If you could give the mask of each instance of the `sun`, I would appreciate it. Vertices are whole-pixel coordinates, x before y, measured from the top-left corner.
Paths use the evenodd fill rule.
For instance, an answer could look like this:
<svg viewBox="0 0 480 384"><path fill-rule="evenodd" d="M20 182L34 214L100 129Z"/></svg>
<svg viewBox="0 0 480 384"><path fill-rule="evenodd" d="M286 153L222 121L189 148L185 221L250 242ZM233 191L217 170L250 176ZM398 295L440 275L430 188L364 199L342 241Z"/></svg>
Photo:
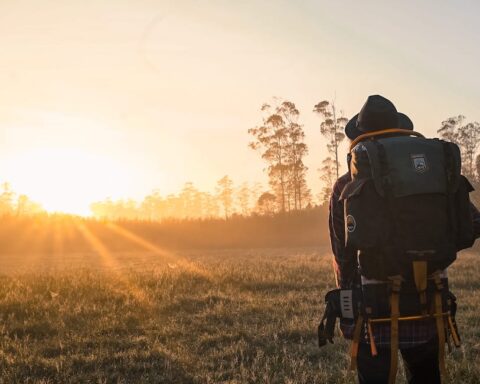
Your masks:
<svg viewBox="0 0 480 384"><path fill-rule="evenodd" d="M8 181L12 183L14 189L29 196L33 200L39 203L49 212L60 212L87 216L91 214L89 206L92 202L101 200L109 196L114 195L116 191L125 187L124 182L127 178L124 171L120 165L115 163L106 157L76 148L42 148L29 151L9 159L9 171L6 176Z"/></svg>

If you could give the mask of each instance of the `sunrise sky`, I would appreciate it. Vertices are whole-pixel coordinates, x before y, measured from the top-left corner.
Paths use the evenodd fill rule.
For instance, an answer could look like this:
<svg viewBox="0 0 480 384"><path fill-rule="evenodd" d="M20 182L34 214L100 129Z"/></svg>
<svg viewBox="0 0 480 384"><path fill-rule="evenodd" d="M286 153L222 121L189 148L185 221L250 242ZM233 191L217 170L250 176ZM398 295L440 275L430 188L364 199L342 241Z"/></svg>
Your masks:
<svg viewBox="0 0 480 384"><path fill-rule="evenodd" d="M310 111L319 100L335 98L337 104L349 117L358 111L369 94L379 93L391 99L400 111L407 113L421 132L433 137L441 121L452 115L463 114L470 120L480 120L480 77L477 73L480 62L479 2L475 1L263 1L29 0L1 0L0 8L0 180L10 181L14 189L27 194L49 209L86 214L90 201L131 196L138 199L157 187L162 194L177 192L187 180L203 190L213 190L217 179L228 173L235 182L267 182L259 155L247 147L250 140L246 130L260 123L260 105L275 95L296 102L301 112L310 152L306 162L309 167L309 184L315 193L320 187L317 170L325 156L325 146L318 129L319 119Z"/></svg>

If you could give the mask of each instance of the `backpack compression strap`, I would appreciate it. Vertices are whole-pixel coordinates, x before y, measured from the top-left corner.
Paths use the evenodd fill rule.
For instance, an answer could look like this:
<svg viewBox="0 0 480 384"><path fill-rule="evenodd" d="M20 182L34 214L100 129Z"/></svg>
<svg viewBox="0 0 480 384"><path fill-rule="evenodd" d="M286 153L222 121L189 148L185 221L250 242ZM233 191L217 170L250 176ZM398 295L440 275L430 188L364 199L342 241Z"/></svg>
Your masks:
<svg viewBox="0 0 480 384"><path fill-rule="evenodd" d="M427 298L426 294L427 284L427 261L413 261L414 280L417 291L419 294L420 304L422 308L422 313L423 315L427 314ZM416 253L422 256L424 252L411 251L407 251L407 253Z"/></svg>
<svg viewBox="0 0 480 384"><path fill-rule="evenodd" d="M394 384L396 380L396 376L398 367L398 351L399 345L398 324L400 315L399 306L399 296L402 282L402 278L399 276L391 277L392 281L392 290L390 299L391 309L391 342L390 340L391 354L390 369L388 383L390 384Z"/></svg>
<svg viewBox="0 0 480 384"><path fill-rule="evenodd" d="M441 281L440 274L441 273L437 272L433 275L436 288L434 299L434 307L435 309L434 314L436 321L437 330L438 338L438 346L439 350L438 355L440 374L446 379L445 353L445 345L446 339L445 334L446 332L444 319L444 315L442 312L442 296L443 284Z"/></svg>
<svg viewBox="0 0 480 384"><path fill-rule="evenodd" d="M360 314L357 319L355 325L353 338L351 346L351 370L356 370L357 368L357 361L360 338L363 324L363 316Z"/></svg>
<svg viewBox="0 0 480 384"><path fill-rule="evenodd" d="M367 139L372 137L381 136L387 134L391 134L411 136L424 137L423 135L417 132L409 130L394 128L389 128L391 129L387 129L376 131L368 132L359 136L354 140L352 142L350 145L350 151L360 142Z"/></svg>

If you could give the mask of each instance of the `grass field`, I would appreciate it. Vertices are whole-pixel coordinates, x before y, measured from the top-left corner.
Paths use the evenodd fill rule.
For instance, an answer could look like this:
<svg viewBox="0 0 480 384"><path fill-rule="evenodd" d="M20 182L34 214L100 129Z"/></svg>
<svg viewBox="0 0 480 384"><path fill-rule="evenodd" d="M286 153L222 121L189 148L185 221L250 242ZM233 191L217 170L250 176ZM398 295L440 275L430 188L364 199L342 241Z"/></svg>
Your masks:
<svg viewBox="0 0 480 384"><path fill-rule="evenodd" d="M0 259L0 383L330 383L352 383L356 378L348 369L348 344L339 338L337 343L320 349L316 345L316 327L323 308L323 296L333 285L330 256L325 248L239 250L184 252L161 257L156 253L120 254L91 254L15 256L3 255ZM478 383L480 375L479 359L480 349L480 298L477 293L480 283L480 260L477 254L463 254L451 271L451 284L460 301L458 320L464 343L463 347L448 356L448 366L454 383Z"/></svg>

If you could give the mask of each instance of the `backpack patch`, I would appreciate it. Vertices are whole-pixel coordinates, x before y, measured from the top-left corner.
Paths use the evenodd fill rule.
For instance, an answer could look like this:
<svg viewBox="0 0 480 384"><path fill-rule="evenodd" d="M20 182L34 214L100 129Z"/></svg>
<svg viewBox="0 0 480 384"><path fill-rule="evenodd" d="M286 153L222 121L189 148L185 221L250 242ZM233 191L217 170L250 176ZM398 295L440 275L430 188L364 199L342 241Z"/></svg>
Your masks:
<svg viewBox="0 0 480 384"><path fill-rule="evenodd" d="M428 170L428 166L426 156L423 154L413 154L415 155L411 155L411 157L413 165L414 170L418 173L423 173L427 171Z"/></svg>
<svg viewBox="0 0 480 384"><path fill-rule="evenodd" d="M354 232L356 228L356 221L354 217L355 216L349 215L346 218L346 226L349 233Z"/></svg>

